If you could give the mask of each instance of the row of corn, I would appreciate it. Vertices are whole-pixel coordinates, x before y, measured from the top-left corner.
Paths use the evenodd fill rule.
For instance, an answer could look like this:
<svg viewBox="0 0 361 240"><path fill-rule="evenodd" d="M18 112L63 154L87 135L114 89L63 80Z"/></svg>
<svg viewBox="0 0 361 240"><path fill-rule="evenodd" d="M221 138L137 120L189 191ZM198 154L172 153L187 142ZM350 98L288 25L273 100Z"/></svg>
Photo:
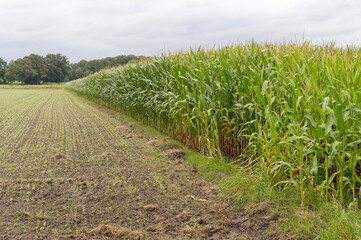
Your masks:
<svg viewBox="0 0 361 240"><path fill-rule="evenodd" d="M251 43L206 50L201 48L179 53L159 56L138 64L99 72L84 79L71 84L70 88L79 93L89 97L99 99L117 108L204 153L219 157L229 155L244 161L255 160L272 179L275 186L292 187L299 191L302 203L309 203L319 199L329 199L331 195L346 201L356 199L359 195L360 178L361 114L361 50L355 47L338 47L334 44L313 46L309 42L281 44L251 42Z"/></svg>

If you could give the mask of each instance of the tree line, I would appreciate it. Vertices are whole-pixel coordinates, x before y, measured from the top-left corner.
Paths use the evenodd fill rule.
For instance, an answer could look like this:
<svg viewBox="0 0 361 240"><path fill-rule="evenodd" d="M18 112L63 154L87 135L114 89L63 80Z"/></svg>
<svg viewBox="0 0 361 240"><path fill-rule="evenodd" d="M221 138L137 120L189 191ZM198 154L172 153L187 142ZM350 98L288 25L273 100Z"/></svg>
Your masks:
<svg viewBox="0 0 361 240"><path fill-rule="evenodd" d="M48 54L45 56L41 56L37 54L31 54L28 56L12 61L8 63L4 60L0 58L0 84L10 84L15 82L19 82L24 85L25 84L60 83L84 77L103 69L126 64L132 61L138 61L144 58L143 56L123 55L119 56L87 61L86 60L82 60L77 63L70 64L67 57L58 53L59 54Z"/></svg>

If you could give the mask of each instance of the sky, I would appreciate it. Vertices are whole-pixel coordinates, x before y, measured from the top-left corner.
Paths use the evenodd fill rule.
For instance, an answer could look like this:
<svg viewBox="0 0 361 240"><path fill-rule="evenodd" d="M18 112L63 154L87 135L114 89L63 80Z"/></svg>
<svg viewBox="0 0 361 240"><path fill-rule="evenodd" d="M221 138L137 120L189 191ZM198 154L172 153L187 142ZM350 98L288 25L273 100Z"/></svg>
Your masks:
<svg viewBox="0 0 361 240"><path fill-rule="evenodd" d="M128 54L149 56L189 49L200 46L207 48L217 47L232 44L245 43L254 40L260 42L300 41L308 40L315 44L320 44L332 42L344 46L350 44L359 46L361 42L361 1L355 0L247 0L105 0L0 0L0 57L6 61L15 60L34 53L44 56L48 53L60 53L68 57L70 62L74 62Z"/></svg>

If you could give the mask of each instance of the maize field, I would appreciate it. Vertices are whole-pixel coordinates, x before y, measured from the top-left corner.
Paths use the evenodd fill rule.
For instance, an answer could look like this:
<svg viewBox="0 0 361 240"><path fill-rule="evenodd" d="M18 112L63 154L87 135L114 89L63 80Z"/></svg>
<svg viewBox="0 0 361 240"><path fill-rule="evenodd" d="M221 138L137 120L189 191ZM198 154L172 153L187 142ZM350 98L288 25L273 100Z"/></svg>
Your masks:
<svg viewBox="0 0 361 240"><path fill-rule="evenodd" d="M346 202L359 198L360 175L361 113L361 50L355 47L339 47L334 44L313 45L308 42L280 44L251 42L247 44L237 45L208 50L201 48L155 57L139 64L101 71L84 79L70 83L69 88L80 94L106 103L156 128L191 147L203 153L218 157L226 155L234 157L248 165L257 165L272 178L273 184L277 187L293 187L299 191L301 204L314 203L317 199L328 200L332 196Z"/></svg>

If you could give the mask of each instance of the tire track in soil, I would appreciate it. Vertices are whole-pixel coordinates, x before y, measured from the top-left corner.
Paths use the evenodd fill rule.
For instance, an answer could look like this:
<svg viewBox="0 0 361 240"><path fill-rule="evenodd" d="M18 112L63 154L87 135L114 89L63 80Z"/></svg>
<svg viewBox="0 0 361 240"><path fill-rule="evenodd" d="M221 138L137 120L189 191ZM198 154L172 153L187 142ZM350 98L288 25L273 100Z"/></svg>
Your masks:
<svg viewBox="0 0 361 240"><path fill-rule="evenodd" d="M38 111L38 121L28 119L32 124L32 137L28 139L27 146L41 146L27 149L32 155L5 155L7 159L0 159L0 162L14 161L20 165L6 170L10 173L0 172L0 239L136 239L140 238L149 239L281 239L281 235L271 230L272 222L266 207L255 216L251 215L239 206L232 204L231 200L219 195L217 187L212 183L204 180L197 172L190 171L191 167L187 162L181 159L170 159L156 152L160 150L148 144L151 137L136 129L106 109L78 98L74 94L60 90L37 90L44 100L48 97L52 99ZM56 157L55 153L64 153L64 156ZM3 140L12 139L10 135ZM21 145L11 145L16 148Z"/></svg>

